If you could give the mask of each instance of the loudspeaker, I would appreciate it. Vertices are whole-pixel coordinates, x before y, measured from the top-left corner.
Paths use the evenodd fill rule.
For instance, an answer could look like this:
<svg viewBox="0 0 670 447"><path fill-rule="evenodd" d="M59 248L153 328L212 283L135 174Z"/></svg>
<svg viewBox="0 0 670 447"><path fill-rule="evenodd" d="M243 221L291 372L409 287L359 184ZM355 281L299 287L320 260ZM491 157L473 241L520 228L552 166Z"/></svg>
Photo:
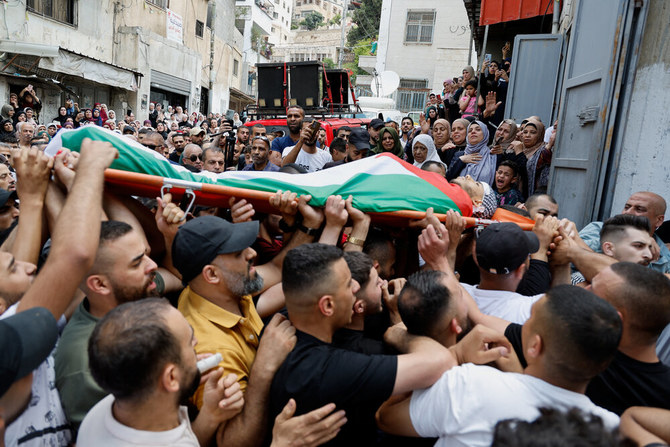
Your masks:
<svg viewBox="0 0 670 447"><path fill-rule="evenodd" d="M321 64L313 60L305 62L293 62L287 65L289 68L289 88L291 103L296 103L306 109L319 107L321 103L322 81L320 71Z"/></svg>
<svg viewBox="0 0 670 447"><path fill-rule="evenodd" d="M330 85L330 89L332 96L332 102L335 104L343 104L347 105L349 102L349 79L346 70L340 69L327 69L324 74L323 87L323 98L328 98L328 90L326 81L326 77Z"/></svg>
<svg viewBox="0 0 670 447"><path fill-rule="evenodd" d="M259 109L284 109L283 103L284 95L283 89L284 75L283 71L284 67L284 63L265 63L256 65L258 73L258 103Z"/></svg>

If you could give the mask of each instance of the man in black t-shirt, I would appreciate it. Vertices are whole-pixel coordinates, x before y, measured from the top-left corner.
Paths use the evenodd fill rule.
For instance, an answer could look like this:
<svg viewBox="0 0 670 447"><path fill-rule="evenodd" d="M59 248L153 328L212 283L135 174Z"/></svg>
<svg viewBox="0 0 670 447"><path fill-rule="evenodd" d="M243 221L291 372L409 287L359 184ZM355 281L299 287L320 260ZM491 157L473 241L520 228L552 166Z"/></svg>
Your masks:
<svg viewBox="0 0 670 447"><path fill-rule="evenodd" d="M330 402L345 410L348 421L334 440L328 445L373 445L377 434L374 418L375 410L390 396L429 386L437 380L445 370L454 364L454 359L447 350L430 338L410 336L403 330L391 330L387 335L387 340L401 351L406 350L408 354L398 356L366 355L337 348L332 345L333 333L351 322L356 293L361 286L353 279L340 248L322 244L306 244L291 250L284 259L282 283L289 317L296 330L297 344L275 375L270 392L270 422L278 414L289 399L294 398L298 405L296 414L303 414Z"/></svg>

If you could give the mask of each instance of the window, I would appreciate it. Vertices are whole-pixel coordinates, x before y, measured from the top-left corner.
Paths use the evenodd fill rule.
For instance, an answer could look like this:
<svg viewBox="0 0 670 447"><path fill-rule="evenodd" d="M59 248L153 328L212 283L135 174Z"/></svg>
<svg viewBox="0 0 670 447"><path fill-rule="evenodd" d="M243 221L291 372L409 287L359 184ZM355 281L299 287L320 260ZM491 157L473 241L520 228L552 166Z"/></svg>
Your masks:
<svg viewBox="0 0 670 447"><path fill-rule="evenodd" d="M212 25L212 18L213 14L212 13L212 9L214 6L214 2L208 2L207 6L207 12L206 25L211 31Z"/></svg>
<svg viewBox="0 0 670 447"><path fill-rule="evenodd" d="M426 96L429 91L428 86L428 81L424 80L401 79L397 94L396 102L398 110L406 112L424 109Z"/></svg>
<svg viewBox="0 0 670 447"><path fill-rule="evenodd" d="M27 0L26 4L27 10L36 14L56 20L67 24L76 25L76 0Z"/></svg>
<svg viewBox="0 0 670 447"><path fill-rule="evenodd" d="M430 11L421 11L409 10L407 14L407 18L405 39L405 43L432 43L433 39L433 33L436 14L434 10Z"/></svg>
<svg viewBox="0 0 670 447"><path fill-rule="evenodd" d="M235 59L234 58L233 69L233 75L236 77L238 77L239 67L239 60Z"/></svg>
<svg viewBox="0 0 670 447"><path fill-rule="evenodd" d="M169 0L146 0L146 2L153 5L163 9L167 9L169 6Z"/></svg>
<svg viewBox="0 0 670 447"><path fill-rule="evenodd" d="M276 29L274 28L276 27L271 27L271 33L274 33Z"/></svg>
<svg viewBox="0 0 670 447"><path fill-rule="evenodd" d="M274 19L278 19L278 14L277 12L273 12L273 17Z"/></svg>
<svg viewBox="0 0 670 447"><path fill-rule="evenodd" d="M196 20L195 31L196 36L202 38L204 34L204 23L198 20Z"/></svg>

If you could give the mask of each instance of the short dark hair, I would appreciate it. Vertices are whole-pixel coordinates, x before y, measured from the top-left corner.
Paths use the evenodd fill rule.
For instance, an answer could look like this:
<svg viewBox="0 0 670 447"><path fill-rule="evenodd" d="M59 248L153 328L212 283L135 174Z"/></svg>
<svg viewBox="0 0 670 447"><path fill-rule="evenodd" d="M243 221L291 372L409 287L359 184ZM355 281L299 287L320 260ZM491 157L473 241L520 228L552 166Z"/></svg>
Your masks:
<svg viewBox="0 0 670 447"><path fill-rule="evenodd" d="M101 246L108 242L114 241L124 236L129 233L133 230L132 226L125 222L112 220L102 221L99 242L99 246Z"/></svg>
<svg viewBox="0 0 670 447"><path fill-rule="evenodd" d="M280 172L292 174L303 174L307 173L307 170L301 166L295 163L289 163L282 166L279 171Z"/></svg>
<svg viewBox="0 0 670 447"><path fill-rule="evenodd" d="M614 307L626 309L627 323L637 336L644 338L643 342L655 341L663 330L670 322L670 279L663 274L650 268L632 262L620 262L610 266L614 273L624 280L624 284L611 295Z"/></svg>
<svg viewBox="0 0 670 447"><path fill-rule="evenodd" d="M264 128L265 130L265 126L264 125L260 123L257 123L253 125L252 128Z"/></svg>
<svg viewBox="0 0 670 447"><path fill-rule="evenodd" d="M618 430L608 430L599 416L584 412L574 406L566 412L552 408L539 408L540 416L533 421L514 419L500 420L495 427L491 447L560 447L564 446L583 447L634 447L638 444L628 439L619 439Z"/></svg>
<svg viewBox="0 0 670 447"><path fill-rule="evenodd" d="M548 200L553 204L557 204L557 202L551 195L544 193L535 193L527 198L525 204L526 208L528 209L533 207L535 201L542 197L547 197Z"/></svg>
<svg viewBox="0 0 670 447"><path fill-rule="evenodd" d="M552 367L561 378L577 383L589 381L605 369L613 358L619 343L622 331L622 322L616 310L611 304L585 289L570 285L561 285L546 291L546 314L541 317L544 333L543 342Z"/></svg>
<svg viewBox="0 0 670 447"><path fill-rule="evenodd" d="M148 134L153 132L153 130L147 127L143 127L139 129L138 134L139 135L143 135L147 136Z"/></svg>
<svg viewBox="0 0 670 447"><path fill-rule="evenodd" d="M403 322L407 327L408 332L417 335L431 336L435 331L436 327L441 321L441 317L450 307L451 294L442 280L445 276L444 272L427 270L418 272L410 275L398 298L398 309Z"/></svg>
<svg viewBox="0 0 670 447"><path fill-rule="evenodd" d="M531 218L529 212L521 208L519 208L513 205L504 204L499 207L507 211L509 211L519 215L530 219Z"/></svg>
<svg viewBox="0 0 670 447"><path fill-rule="evenodd" d="M358 251L349 251L344 253L344 258L350 270L353 279L357 281L362 289L370 279L370 272L373 267L373 261L368 254Z"/></svg>
<svg viewBox="0 0 670 447"><path fill-rule="evenodd" d="M342 138L334 138L329 146L331 154L335 151L340 152L346 152L347 146L347 141Z"/></svg>
<svg viewBox="0 0 670 447"><path fill-rule="evenodd" d="M103 390L114 395L118 399L140 400L146 397L154 389L156 380L167 363L181 364L181 351L179 342L168 326L165 315L171 306L165 299L150 298L137 301L125 303L115 308L99 321L91 334L88 345L89 365L93 377Z"/></svg>
<svg viewBox="0 0 670 447"><path fill-rule="evenodd" d="M340 130L348 131L351 132L351 127L347 126L343 126L333 130L333 137L337 137L338 134Z"/></svg>
<svg viewBox="0 0 670 447"><path fill-rule="evenodd" d="M122 133L123 135L130 134L135 134L135 130L131 125L127 125L123 127Z"/></svg>
<svg viewBox="0 0 670 447"><path fill-rule="evenodd" d="M365 241L363 251L372 257L372 259L380 262L380 263L390 256L389 249L389 245L393 245L394 242L392 237L387 232L375 227L369 231Z"/></svg>
<svg viewBox="0 0 670 447"><path fill-rule="evenodd" d="M429 170L427 169L433 166L439 167L443 169L445 169L443 164L441 162L430 160L427 161L422 164L421 169L424 170Z"/></svg>
<svg viewBox="0 0 670 447"><path fill-rule="evenodd" d="M517 176L519 172L519 168L517 164L514 162L510 160L503 160L498 167L505 166L510 167L508 168L512 169L513 175L515 177Z"/></svg>
<svg viewBox="0 0 670 447"><path fill-rule="evenodd" d="M303 108L300 105L296 104L295 105L291 105L287 107L286 111L288 112L288 110L293 109L299 109L304 117L305 116L305 112Z"/></svg>
<svg viewBox="0 0 670 447"><path fill-rule="evenodd" d="M411 121L412 125L414 125L414 121L410 116L406 116L401 119L401 125L403 121L407 120Z"/></svg>
<svg viewBox="0 0 670 447"><path fill-rule="evenodd" d="M301 245L290 250L283 261L282 278L282 287L286 301L286 305L290 312L293 305L302 306L309 305L327 290L328 294L332 285L331 268L334 263L343 258L343 251L335 246L317 243L310 243Z"/></svg>
<svg viewBox="0 0 670 447"><path fill-rule="evenodd" d="M600 234L600 242L607 241L611 238L619 239L625 232L628 227L636 228L647 233L651 233L651 224L649 220L646 216L638 216L626 214L620 214L612 217L604 222Z"/></svg>
<svg viewBox="0 0 670 447"><path fill-rule="evenodd" d="M477 86L477 81L473 80L472 80L465 82L464 88L470 86L474 87L476 90Z"/></svg>

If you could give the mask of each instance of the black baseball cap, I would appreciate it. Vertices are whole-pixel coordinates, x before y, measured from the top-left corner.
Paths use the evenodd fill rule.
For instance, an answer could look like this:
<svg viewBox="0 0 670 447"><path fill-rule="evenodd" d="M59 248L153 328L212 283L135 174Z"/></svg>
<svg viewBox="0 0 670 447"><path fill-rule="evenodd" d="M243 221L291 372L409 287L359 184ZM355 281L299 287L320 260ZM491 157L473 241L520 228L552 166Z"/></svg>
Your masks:
<svg viewBox="0 0 670 447"><path fill-rule="evenodd" d="M234 224L215 216L203 216L191 220L180 227L174 239L172 247L173 263L182 276L182 283L187 284L199 275L204 267L213 261L218 255L239 252L252 245L258 235L259 227L259 221L242 222Z"/></svg>
<svg viewBox="0 0 670 447"><path fill-rule="evenodd" d="M0 397L8 390L15 381L24 377L39 366L49 355L55 346L58 336L58 328L56 320L49 310L41 307L35 307L6 318L0 321Z"/></svg>
<svg viewBox="0 0 670 447"><path fill-rule="evenodd" d="M353 127L347 143L352 144L359 150L370 150L370 136L367 130L366 130L361 127Z"/></svg>
<svg viewBox="0 0 670 447"><path fill-rule="evenodd" d="M14 200L18 200L18 197L16 191L8 191L4 189L0 188L0 207L3 207L7 205L7 203L10 199Z"/></svg>
<svg viewBox="0 0 670 447"><path fill-rule="evenodd" d="M517 269L527 259L529 255L536 252L539 248L539 240L533 232L524 232L518 225L508 222L503 223L494 223L483 229L477 238L476 247L477 262L482 269L495 274L507 274Z"/></svg>
<svg viewBox="0 0 670 447"><path fill-rule="evenodd" d="M385 125L384 121L378 118L375 118L371 120L368 127L377 130L382 128L386 126Z"/></svg>

